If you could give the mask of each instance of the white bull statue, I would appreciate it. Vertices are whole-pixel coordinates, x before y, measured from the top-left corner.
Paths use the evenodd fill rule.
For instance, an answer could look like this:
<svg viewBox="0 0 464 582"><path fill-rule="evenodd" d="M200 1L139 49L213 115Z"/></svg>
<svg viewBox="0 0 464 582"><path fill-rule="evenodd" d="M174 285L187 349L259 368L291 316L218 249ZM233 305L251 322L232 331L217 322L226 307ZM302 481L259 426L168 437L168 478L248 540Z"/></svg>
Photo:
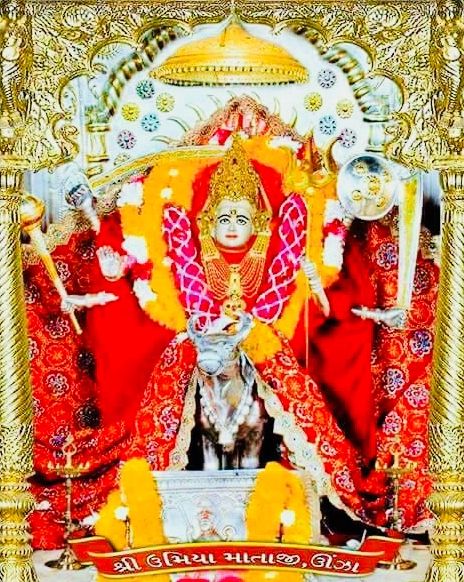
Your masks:
<svg viewBox="0 0 464 582"><path fill-rule="evenodd" d="M200 410L197 410L197 426L201 433L203 456L203 469L257 468L260 464L260 453L264 437L264 429L267 419L263 406L256 394L256 370L240 346L252 327L252 316L243 312L238 321L225 317L220 317L205 330L200 330L197 325L199 318L194 316L188 322L187 333L197 349L197 373Z"/></svg>

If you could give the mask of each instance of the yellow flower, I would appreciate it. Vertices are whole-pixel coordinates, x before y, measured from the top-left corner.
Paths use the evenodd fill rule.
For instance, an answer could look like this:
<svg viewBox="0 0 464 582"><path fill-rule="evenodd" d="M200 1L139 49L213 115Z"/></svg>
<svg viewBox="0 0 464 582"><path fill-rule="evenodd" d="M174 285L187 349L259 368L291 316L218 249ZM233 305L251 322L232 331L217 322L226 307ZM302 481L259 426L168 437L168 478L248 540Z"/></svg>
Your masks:
<svg viewBox="0 0 464 582"><path fill-rule="evenodd" d="M366 163L361 161L359 161L355 163L354 168L354 173L359 176L361 176L365 175L368 171L368 167Z"/></svg>
<svg viewBox="0 0 464 582"><path fill-rule="evenodd" d="M311 524L310 513L303 484L299 476L276 462L267 463L265 468L257 477L254 490L250 496L246 512L247 541L266 542L276 542L306 544L311 541ZM245 582L263 582L269 579L288 582L302 582L304 576L300 573L286 572L264 572L252 570L244 573Z"/></svg>
<svg viewBox="0 0 464 582"><path fill-rule="evenodd" d="M322 98L320 94L316 92L312 92L314 93L310 93L305 97L304 102L304 104L307 110L312 111L316 111L320 109L322 105Z"/></svg>
<svg viewBox="0 0 464 582"><path fill-rule="evenodd" d="M122 116L125 120L129 121L133 121L137 120L140 114L140 109L138 105L134 103L127 103L122 107L121 112Z"/></svg>
<svg viewBox="0 0 464 582"><path fill-rule="evenodd" d="M257 320L255 320L255 324L247 338L243 344L243 348L250 358L256 363L261 363L274 356L279 351L282 349L282 345L278 336L271 326Z"/></svg>
<svg viewBox="0 0 464 582"><path fill-rule="evenodd" d="M121 505L121 500L120 493L118 490L110 493L106 502L106 503L100 511L100 517L95 526L95 534L106 538L112 545L117 552L124 548L126 543L125 530L125 525L123 521L116 518L115 512Z"/></svg>
<svg viewBox="0 0 464 582"><path fill-rule="evenodd" d="M350 118L353 113L354 108L353 104L350 100L346 99L345 99L338 102L336 107L336 111L339 117L344 118Z"/></svg>
<svg viewBox="0 0 464 582"><path fill-rule="evenodd" d="M109 494L106 504L100 511L100 518L97 522L95 528L96 534L104 537L110 541L116 551L122 551L126 546L126 525L124 520L130 517L130 524L133 548L149 547L164 544L166 540L164 533L162 518L162 501L158 491L156 481L151 472L150 467L145 459L132 458L122 466L120 476L119 489ZM144 575L143 582L169 582L170 578L169 574ZM125 582L135 582L139 579L131 576L125 576ZM96 582L103 582L107 579L99 574Z"/></svg>
<svg viewBox="0 0 464 582"><path fill-rule="evenodd" d="M173 110L175 103L175 99L171 94L167 93L160 93L156 99L156 106L160 112L169 112Z"/></svg>

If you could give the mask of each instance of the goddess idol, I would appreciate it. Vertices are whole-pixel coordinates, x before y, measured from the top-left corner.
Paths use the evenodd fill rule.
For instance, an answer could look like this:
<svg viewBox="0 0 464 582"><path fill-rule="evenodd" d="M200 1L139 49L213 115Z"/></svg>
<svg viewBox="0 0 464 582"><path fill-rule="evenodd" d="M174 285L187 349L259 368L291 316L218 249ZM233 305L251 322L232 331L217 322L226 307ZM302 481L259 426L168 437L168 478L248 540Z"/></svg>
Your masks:
<svg viewBox="0 0 464 582"><path fill-rule="evenodd" d="M194 178L191 211L173 201L180 197L173 184L167 192L162 214L162 234L166 251L162 262L172 273L178 306L185 314L187 333L178 333L164 351L154 369L135 419L135 433L131 455L146 457L154 469L206 469L257 468L275 460L309 471L321 495L328 495L337 505L344 504L362 513L362 503L354 483L359 477L356 451L340 429L308 371L298 361L290 342L295 332L305 294L312 293L328 317L330 308L314 263L306 257L307 212L304 199L299 193L288 190L282 175L275 170L285 162L290 171L294 153L268 136L243 141L236 136L220 161L205 166ZM166 173L175 178L183 173L182 163L170 161L155 167L143 185L144 205L155 197ZM167 290L159 284L156 296L147 294L154 307L169 300L163 295ZM274 169L252 158L253 149L274 162ZM156 278L156 258L152 281Z"/></svg>

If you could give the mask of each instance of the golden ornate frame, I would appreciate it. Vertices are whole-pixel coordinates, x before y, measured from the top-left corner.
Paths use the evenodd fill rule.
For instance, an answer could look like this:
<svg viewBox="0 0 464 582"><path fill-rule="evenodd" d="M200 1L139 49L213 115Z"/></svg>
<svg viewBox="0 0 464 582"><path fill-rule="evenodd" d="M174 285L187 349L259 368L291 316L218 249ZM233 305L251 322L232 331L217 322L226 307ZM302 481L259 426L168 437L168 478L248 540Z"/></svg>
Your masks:
<svg viewBox="0 0 464 582"><path fill-rule="evenodd" d="M132 57L109 79L99 107L94 110L88 126L95 157L89 160L91 172L96 173L105 149L102 135L127 76L151 62L159 49L177 36L187 34L195 25L221 22L231 10L222 0L2 0L0 8L0 447L0 579L5 582L20 582L37 579L33 569L25 517L34 504L25 480L32 471L32 404L30 391L21 262L19 213L23 171L55 167L77 155L77 129L72 124L63 103L63 89L74 76L95 74L94 56L105 45L119 40L135 48ZM408 166L440 171L444 196L442 265L430 424L431 470L436 481L429 505L438 517L433 539L433 561L427 576L427 581L455 582L464 580L464 122L464 25L462 0L308 0L273 1L238 0L235 10L243 21L268 24L278 30L288 27L317 47L323 57L344 69L363 111L369 115L365 78L379 74L392 78L402 90L404 101L384 150L389 157ZM368 52L373 65L366 74L337 45L343 42L358 44Z"/></svg>

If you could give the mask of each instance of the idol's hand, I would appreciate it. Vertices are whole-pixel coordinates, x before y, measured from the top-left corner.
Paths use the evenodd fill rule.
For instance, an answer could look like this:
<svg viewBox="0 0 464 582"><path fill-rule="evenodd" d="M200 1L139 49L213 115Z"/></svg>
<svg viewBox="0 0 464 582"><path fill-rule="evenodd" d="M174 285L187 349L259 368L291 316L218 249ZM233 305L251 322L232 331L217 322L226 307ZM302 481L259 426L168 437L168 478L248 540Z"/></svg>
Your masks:
<svg viewBox="0 0 464 582"><path fill-rule="evenodd" d="M308 280L310 286L319 306L325 317L329 317L330 313L330 304L322 284L322 282L318 273L316 265L308 259L304 259L302 262L302 268Z"/></svg>
<svg viewBox="0 0 464 582"><path fill-rule="evenodd" d="M61 309L66 313L72 313L75 309L90 308L97 305L104 305L110 302L117 300L119 297L111 293L103 292L93 294L77 295L68 295L62 300Z"/></svg>
<svg viewBox="0 0 464 582"><path fill-rule="evenodd" d="M119 279L124 275L125 267L125 258L120 254L109 246L101 246L96 252L102 274L108 281L115 281Z"/></svg>
<svg viewBox="0 0 464 582"><path fill-rule="evenodd" d="M70 176L64 185L65 193L65 198L68 204L84 214L84 215L90 223L94 231L98 233L100 229L100 221L95 206L95 199L93 193L86 177L82 173L81 177L79 173Z"/></svg>
<svg viewBox="0 0 464 582"><path fill-rule="evenodd" d="M100 219L96 210L94 203L93 198L89 199L86 199L83 203L80 208L81 211L90 223L94 231L98 234L100 230Z"/></svg>
<svg viewBox="0 0 464 582"><path fill-rule="evenodd" d="M322 289L321 292L316 294L316 296L317 302L321 310L325 317L329 317L330 315L330 304L324 289Z"/></svg>
<svg viewBox="0 0 464 582"><path fill-rule="evenodd" d="M401 308L379 309L372 309L365 307L359 308L351 308L352 313L364 319L370 319L377 323L382 323L387 326L392 328L401 329L405 327L407 320L407 311Z"/></svg>

